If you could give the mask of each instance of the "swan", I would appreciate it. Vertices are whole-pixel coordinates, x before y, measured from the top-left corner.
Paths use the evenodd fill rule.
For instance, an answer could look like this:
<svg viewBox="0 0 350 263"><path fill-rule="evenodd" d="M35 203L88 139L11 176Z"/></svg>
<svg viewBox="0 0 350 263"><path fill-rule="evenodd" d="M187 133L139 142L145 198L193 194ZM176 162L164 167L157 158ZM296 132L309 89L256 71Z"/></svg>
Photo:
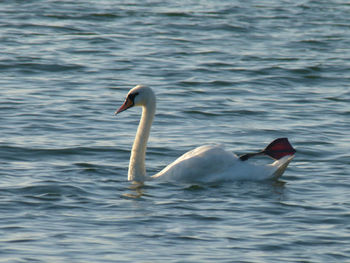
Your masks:
<svg viewBox="0 0 350 263"><path fill-rule="evenodd" d="M239 157L233 153L224 149L222 145L207 145L196 148L184 154L159 172L152 176L146 176L145 160L147 144L156 109L156 98L154 93L151 88L142 85L138 85L129 91L124 103L115 113L116 115L132 107L137 106L142 107L142 113L131 152L128 173L128 180L137 183L142 183L147 180L155 179L160 180L182 182L196 182L201 183L242 180L253 180L258 181L262 180L279 178L283 173L294 156L295 150L289 143L287 138L278 138L262 151L256 153L252 153ZM272 164L262 165L246 160L258 154L266 154L276 159Z"/></svg>

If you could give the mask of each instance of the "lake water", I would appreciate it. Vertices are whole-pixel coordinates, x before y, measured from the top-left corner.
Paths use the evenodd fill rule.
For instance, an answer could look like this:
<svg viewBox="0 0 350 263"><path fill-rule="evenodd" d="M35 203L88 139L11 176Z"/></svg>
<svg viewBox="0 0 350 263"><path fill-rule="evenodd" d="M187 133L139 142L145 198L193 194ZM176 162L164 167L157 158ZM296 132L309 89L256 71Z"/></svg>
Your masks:
<svg viewBox="0 0 350 263"><path fill-rule="evenodd" d="M350 32L350 3L344 0L330 1L211 1L155 1L54 1L7 1L0 2L0 115L1 127L0 150L0 262L241 262L350 262ZM298 153L278 182L240 182L212 185L190 185L150 182L140 189L134 189L127 179L129 155L140 114L139 109L133 109L115 117L113 112L122 104L128 90L139 83L153 88L158 98L157 111L148 147L147 168L149 174L154 174L183 153L197 146L209 143L220 143L239 154L263 148L276 137L288 137Z"/></svg>

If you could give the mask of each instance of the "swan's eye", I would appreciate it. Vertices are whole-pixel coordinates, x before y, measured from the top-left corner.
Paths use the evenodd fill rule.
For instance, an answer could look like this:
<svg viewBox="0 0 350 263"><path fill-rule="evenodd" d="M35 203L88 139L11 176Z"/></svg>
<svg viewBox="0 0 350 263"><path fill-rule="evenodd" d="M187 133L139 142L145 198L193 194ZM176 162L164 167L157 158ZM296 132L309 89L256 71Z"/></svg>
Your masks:
<svg viewBox="0 0 350 263"><path fill-rule="evenodd" d="M134 105L134 101L135 97L140 93L137 92L135 93L133 93L129 94L127 99L131 100Z"/></svg>

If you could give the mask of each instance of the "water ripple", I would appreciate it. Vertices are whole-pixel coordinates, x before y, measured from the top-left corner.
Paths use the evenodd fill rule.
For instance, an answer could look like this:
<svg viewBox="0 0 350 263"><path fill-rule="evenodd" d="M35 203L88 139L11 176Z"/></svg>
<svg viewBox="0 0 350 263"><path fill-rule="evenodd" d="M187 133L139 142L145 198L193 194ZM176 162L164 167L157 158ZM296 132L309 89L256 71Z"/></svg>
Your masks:
<svg viewBox="0 0 350 263"><path fill-rule="evenodd" d="M344 262L349 260L349 153L349 51L350 5L344 1L265 2L193 1L161 2L156 0L119 2L104 0L99 2L47 1L0 1L0 39L2 45L0 63L0 85L2 135L0 139L0 206L1 258L6 261L27 262L68 262L137 262L141 261L160 262L217 262ZM262 148L275 137L288 137L298 152L281 181L264 183L240 182L224 185L195 185L148 182L143 186L132 185L127 180L128 161L140 111L134 108L115 119L113 112L122 103L129 88L140 83L151 86L156 91L158 109L153 126L146 160L148 173L153 174L185 152L205 143L220 143L238 154Z"/></svg>

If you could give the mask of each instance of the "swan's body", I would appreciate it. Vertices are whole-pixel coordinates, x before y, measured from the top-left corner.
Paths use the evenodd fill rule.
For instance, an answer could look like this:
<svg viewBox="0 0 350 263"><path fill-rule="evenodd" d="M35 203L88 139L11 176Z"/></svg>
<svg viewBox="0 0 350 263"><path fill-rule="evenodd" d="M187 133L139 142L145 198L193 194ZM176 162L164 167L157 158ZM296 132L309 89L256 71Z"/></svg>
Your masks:
<svg viewBox="0 0 350 263"><path fill-rule="evenodd" d="M281 176L294 155L287 155L271 164L267 165L258 165L248 161L242 161L233 153L225 150L222 146L216 145L201 146L180 156L179 158L155 175L148 177L146 176L145 161L146 149L151 127L155 113L156 105L156 99L153 92L150 88L139 85L129 91L126 101L116 113L121 112L133 106L142 106L142 114L131 153L128 175L128 180L138 182L142 182L153 179L180 182L212 182L242 180L263 180L277 178Z"/></svg>
<svg viewBox="0 0 350 263"><path fill-rule="evenodd" d="M293 157L287 156L269 165L258 165L251 162L243 162L233 153L225 150L222 146L218 145L213 146L209 145L196 148L184 154L151 178L157 178L169 181L190 182L214 182L225 181L248 180L255 180L257 181L276 178L280 177Z"/></svg>

